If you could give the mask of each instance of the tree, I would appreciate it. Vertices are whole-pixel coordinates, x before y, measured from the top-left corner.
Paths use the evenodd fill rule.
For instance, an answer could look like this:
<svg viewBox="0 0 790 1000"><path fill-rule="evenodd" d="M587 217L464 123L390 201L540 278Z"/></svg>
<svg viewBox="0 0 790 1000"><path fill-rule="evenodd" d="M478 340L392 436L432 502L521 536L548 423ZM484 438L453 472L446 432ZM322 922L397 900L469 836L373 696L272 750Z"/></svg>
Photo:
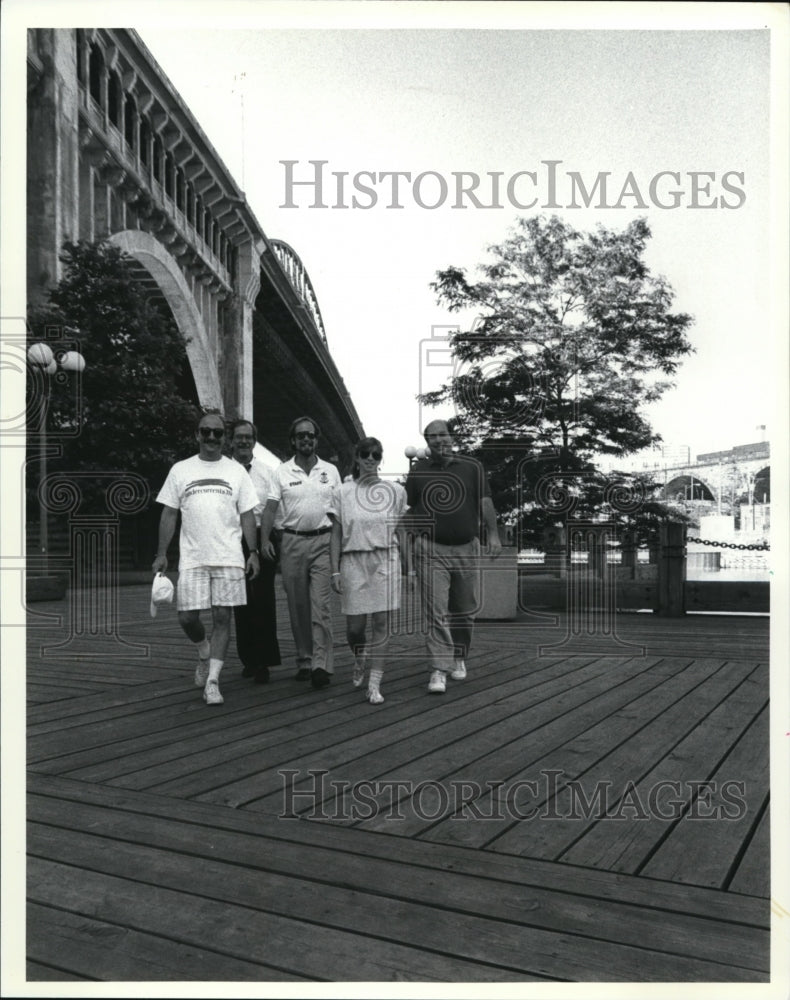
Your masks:
<svg viewBox="0 0 790 1000"><path fill-rule="evenodd" d="M109 243L65 243L60 258L65 267L62 279L49 295L47 304L28 312L28 337L30 342L73 337L86 360L78 397L72 384L52 377L47 426L50 440L61 444L61 456L49 463L49 471L86 472L134 472L148 480L153 490L159 485L172 462L193 453L197 397L188 370L185 342L168 312L155 307L134 275L132 259ZM87 508L100 503L100 486L83 477L80 484Z"/></svg>
<svg viewBox="0 0 790 1000"><path fill-rule="evenodd" d="M482 281L469 281L464 270L453 266L439 272L431 286L441 305L472 318L467 328L450 338L456 371L443 387L419 397L425 405L453 404L455 430L472 449L487 456L494 491L513 517L524 512L516 501L525 494L514 474L519 467L533 486L545 474L576 475L578 483L600 480L593 461L596 456L622 457L660 441L639 408L660 398L669 389L682 357L693 350L685 334L693 320L688 314L671 312L674 293L664 278L652 275L643 259L651 233L645 219L634 220L622 232L598 226L594 232L582 233L557 217L521 218L504 242L489 248L493 260L481 266Z"/></svg>

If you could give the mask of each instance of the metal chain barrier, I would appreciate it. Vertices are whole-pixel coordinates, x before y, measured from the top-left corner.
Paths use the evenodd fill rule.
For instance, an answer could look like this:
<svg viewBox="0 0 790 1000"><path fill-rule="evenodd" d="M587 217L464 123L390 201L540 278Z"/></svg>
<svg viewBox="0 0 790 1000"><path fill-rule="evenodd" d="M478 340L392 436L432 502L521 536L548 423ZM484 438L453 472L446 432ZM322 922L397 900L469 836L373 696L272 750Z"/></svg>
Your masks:
<svg viewBox="0 0 790 1000"><path fill-rule="evenodd" d="M705 540L695 537L688 536L686 541L711 546L723 549L746 550L764 552L770 551L770 546L768 543L754 544L742 544Z"/></svg>

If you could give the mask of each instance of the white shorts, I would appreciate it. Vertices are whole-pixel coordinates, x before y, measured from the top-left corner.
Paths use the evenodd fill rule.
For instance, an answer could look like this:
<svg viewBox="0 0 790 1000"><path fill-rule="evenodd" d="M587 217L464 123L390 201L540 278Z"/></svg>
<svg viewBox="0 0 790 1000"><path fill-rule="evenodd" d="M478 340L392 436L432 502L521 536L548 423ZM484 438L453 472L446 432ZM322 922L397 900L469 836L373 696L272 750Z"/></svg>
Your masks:
<svg viewBox="0 0 790 1000"><path fill-rule="evenodd" d="M213 606L232 606L247 605L244 569L236 567L216 566L203 566L186 569L179 573L177 585L177 607L179 611L208 609Z"/></svg>

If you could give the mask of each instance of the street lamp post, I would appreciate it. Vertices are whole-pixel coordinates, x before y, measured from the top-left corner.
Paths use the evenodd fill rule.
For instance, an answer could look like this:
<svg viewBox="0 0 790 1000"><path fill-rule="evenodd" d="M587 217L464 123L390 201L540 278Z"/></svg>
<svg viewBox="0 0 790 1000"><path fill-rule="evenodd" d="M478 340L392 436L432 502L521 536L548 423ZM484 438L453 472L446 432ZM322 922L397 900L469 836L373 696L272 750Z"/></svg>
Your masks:
<svg viewBox="0 0 790 1000"><path fill-rule="evenodd" d="M426 447L416 448L410 445L404 449L404 454L409 462L409 468L411 469L417 460L427 458L429 455L429 451Z"/></svg>
<svg viewBox="0 0 790 1000"><path fill-rule="evenodd" d="M82 372L85 367L85 361L82 355L77 351L70 350L54 353L48 343L38 342L30 346L27 353L29 363L40 371L42 382L41 402L38 423L39 447L39 550L42 560L43 576L48 576L49 563L48 558L48 514L46 504L42 495L42 489L47 473L47 419L51 395L51 378L61 372Z"/></svg>

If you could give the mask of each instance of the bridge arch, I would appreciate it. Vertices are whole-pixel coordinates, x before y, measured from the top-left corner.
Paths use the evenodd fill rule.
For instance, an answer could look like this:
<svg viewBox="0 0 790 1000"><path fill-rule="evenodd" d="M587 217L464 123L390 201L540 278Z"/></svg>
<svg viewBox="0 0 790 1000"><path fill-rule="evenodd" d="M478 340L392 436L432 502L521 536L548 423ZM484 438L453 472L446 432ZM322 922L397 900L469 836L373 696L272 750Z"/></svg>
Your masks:
<svg viewBox="0 0 790 1000"><path fill-rule="evenodd" d="M133 257L148 273L155 282L168 304L179 330L185 341L187 354L201 406L223 408L222 393L217 365L209 347L209 337L191 290L172 256L155 237L143 231L126 230L109 236L109 242Z"/></svg>
<svg viewBox="0 0 790 1000"><path fill-rule="evenodd" d="M673 477L663 488L662 493L663 498L670 500L716 500L716 494L707 483L697 476L686 474Z"/></svg>

